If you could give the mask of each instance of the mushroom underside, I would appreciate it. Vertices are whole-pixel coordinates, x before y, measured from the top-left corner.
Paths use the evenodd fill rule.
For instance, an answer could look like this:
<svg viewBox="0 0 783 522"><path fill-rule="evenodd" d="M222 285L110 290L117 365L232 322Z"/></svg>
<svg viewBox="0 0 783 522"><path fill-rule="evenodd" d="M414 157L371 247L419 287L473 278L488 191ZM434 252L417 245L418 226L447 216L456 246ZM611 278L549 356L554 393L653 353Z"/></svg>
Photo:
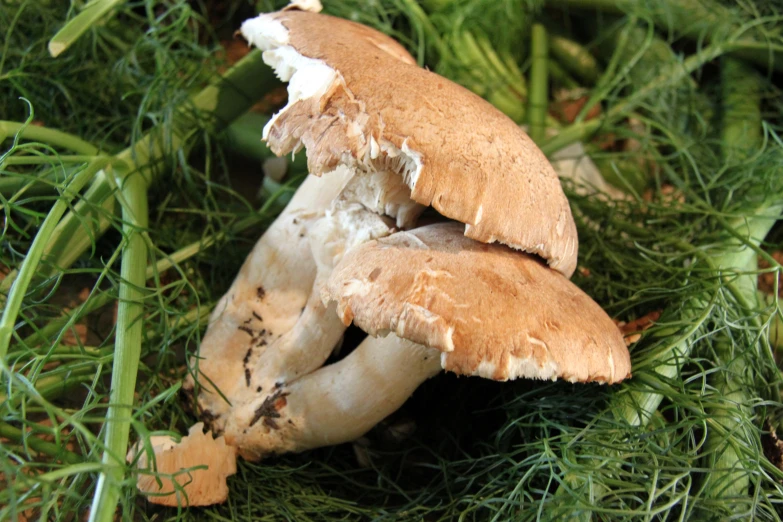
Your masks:
<svg viewBox="0 0 783 522"><path fill-rule="evenodd" d="M358 36L354 23L310 13L287 12L260 15L243 23L241 31L246 40L263 51L263 58L288 85L288 104L267 123L263 135L276 155L307 149L309 171L317 176L342 164L361 171L396 172L410 189L413 199L465 224L464 235L485 243L500 242L518 250L539 255L557 270L569 277L575 268L578 241L570 209L554 169L522 130L488 103L459 86L380 49L376 42L368 42L366 33ZM456 103L462 108L458 119L448 117ZM461 138L470 134L469 142Z"/></svg>
<svg viewBox="0 0 783 522"><path fill-rule="evenodd" d="M283 212L257 243L228 292L218 302L197 355L192 362L194 373L186 380L185 389L194 390L198 381L197 399L201 417L215 433L224 433L230 443L248 427L236 420L236 411L258 409L283 387L321 367L340 340L345 328L332 306L325 305L320 298L320 288L344 253L359 244L391 234L398 227L412 227L423 207L409 200L410 191L395 174L381 171L361 172L339 165L335 170L320 177L308 176Z"/></svg>

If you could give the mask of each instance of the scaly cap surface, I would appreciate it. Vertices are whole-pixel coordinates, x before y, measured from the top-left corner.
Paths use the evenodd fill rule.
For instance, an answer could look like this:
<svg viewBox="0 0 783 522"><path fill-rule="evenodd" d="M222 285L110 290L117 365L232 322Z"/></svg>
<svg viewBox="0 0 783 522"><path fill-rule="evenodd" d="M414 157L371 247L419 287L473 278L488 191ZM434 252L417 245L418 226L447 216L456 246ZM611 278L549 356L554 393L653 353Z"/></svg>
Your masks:
<svg viewBox="0 0 783 522"><path fill-rule="evenodd" d="M265 50L264 58L289 85L289 104L271 120L265 131L270 147L279 155L306 147L310 172L319 175L343 163L365 170L392 170L398 172L412 190L411 198L420 204L432 206L442 214L466 224L465 235L485 243L500 242L517 249L538 254L553 268L570 277L575 268L578 246L575 224L557 176L542 152L512 120L481 98L449 80L412 64L408 54L388 36L350 21L309 12L289 11L262 15L243 23L242 32L247 40Z"/></svg>
<svg viewBox="0 0 783 522"><path fill-rule="evenodd" d="M390 331L400 337L440 350L442 367L457 374L479 376L501 381L522 377L545 379L561 378L573 382L618 382L631 375L630 356L620 331L599 305L561 274L548 268L535 258L499 245L486 245L464 237L458 225L450 223L433 225L396 234L364 244L350 251L336 267L322 293L324 301L334 300L344 324L352 322L373 336Z"/></svg>

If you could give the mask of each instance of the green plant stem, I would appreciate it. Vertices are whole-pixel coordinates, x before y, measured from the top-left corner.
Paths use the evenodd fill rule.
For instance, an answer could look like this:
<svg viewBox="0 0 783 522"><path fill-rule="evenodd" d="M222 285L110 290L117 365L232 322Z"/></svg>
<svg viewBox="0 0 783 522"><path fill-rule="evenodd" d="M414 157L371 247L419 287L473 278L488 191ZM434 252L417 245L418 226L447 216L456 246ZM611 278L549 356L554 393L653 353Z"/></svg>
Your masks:
<svg viewBox="0 0 783 522"><path fill-rule="evenodd" d="M96 373L95 368L93 364L84 364L82 360L75 363L62 365L47 374L36 379L33 386L39 396L47 400L62 396L67 391L83 383L92 381ZM9 407L18 407L24 400L23 395L20 393L8 397L4 394L0 394L0 411Z"/></svg>
<svg viewBox="0 0 783 522"><path fill-rule="evenodd" d="M557 60L550 59L548 63L548 71L553 83L567 89L575 89L580 87L580 84L571 76L569 72L564 69Z"/></svg>
<svg viewBox="0 0 783 522"><path fill-rule="evenodd" d="M783 209L783 202L778 201L762 206L752 215L738 223L731 224L736 228L732 231L727 231L725 253L700 257L701 261L717 272L743 271L755 258L755 248L761 243L774 225ZM650 362L652 366L649 370L661 376L663 380L674 378L679 373L682 363L690 353L693 338L699 330L693 326L699 326L707 319L709 303L705 296L695 296L685 304L681 313L681 321L692 326L672 349L656 355L655 360ZM656 393L638 392L615 396L611 405L611 410L624 412L621 419L636 427L646 425L664 397ZM736 295L741 297L744 293L744 289L736 287L736 281L723 283ZM745 244L738 245L734 238L734 232L745 239ZM673 357L662 358L663 353L671 353ZM637 405L645 405L640 410Z"/></svg>
<svg viewBox="0 0 783 522"><path fill-rule="evenodd" d="M602 126L617 122L636 108L650 95L656 90L668 85L672 85L677 83L705 64L717 58L726 52L726 45L715 45L704 49L688 58L684 62L664 67L659 75L643 87L635 91L631 95L615 105L605 113L603 117L579 122L567 127L555 136L540 145L541 150L548 156L577 141L585 141Z"/></svg>
<svg viewBox="0 0 783 522"><path fill-rule="evenodd" d="M91 161L95 156L77 155L62 155L54 157L52 156L42 155L40 156L23 156L7 158L0 163L0 168L9 165L41 165L46 164L61 163L65 164L70 163L83 163Z"/></svg>
<svg viewBox="0 0 783 522"><path fill-rule="evenodd" d="M291 183L286 183L286 190L280 190L267 199L258 212L239 221L230 227L229 231L208 236L183 247L176 251L157 261L155 265L147 265L145 273L146 280L153 278L155 274L159 274L188 259L226 238L230 234L237 234L261 223L280 198L293 188ZM91 296L77 309L71 313L65 313L49 321L35 332L24 339L21 343L26 346L32 346L39 342L48 342L50 337L73 324L78 318L86 316L92 312L109 304L114 300L114 296L109 293L102 293L95 296Z"/></svg>
<svg viewBox="0 0 783 522"><path fill-rule="evenodd" d="M411 23L420 37L426 35L426 41L430 43L434 48L436 53L443 59L449 59L452 55L447 45L443 41L438 30L432 23L429 17L416 0L399 0L409 14L409 18ZM419 52L416 58L421 65L425 62L424 49L420 48Z"/></svg>
<svg viewBox="0 0 783 522"><path fill-rule="evenodd" d="M147 254L147 244L144 236L148 223L147 181L140 173L135 172L119 180L123 202L123 233L125 237L125 245L122 256L121 277L117 317L115 349L109 405L104 426L105 448L102 461L105 466L100 475L93 499L90 515L90 522L113 521L120 494L134 400L134 394L141 350L143 327L143 292Z"/></svg>
<svg viewBox="0 0 783 522"><path fill-rule="evenodd" d="M760 99L762 95L763 83L753 68L734 58L724 57L721 63L721 86L723 90L722 136L723 152L724 158L728 160L745 158L755 150L762 145L762 119Z"/></svg>
<svg viewBox="0 0 783 522"><path fill-rule="evenodd" d="M656 352L653 360L646 362L648 367L645 371L654 374L657 381L668 382L677 377L680 372L683 361L687 359L693 346L694 338L712 311L712 303L700 297L689 300L684 304L680 313L681 321L688 324L687 328L679 333L677 329L665 329L657 334L658 338L673 339L664 349ZM612 398L611 410L617 412L617 418L630 425L636 427L647 425L656 413L665 395L652 390L634 390Z"/></svg>
<svg viewBox="0 0 783 522"><path fill-rule="evenodd" d="M36 482L50 484L62 479L86 473L93 473L100 470L102 464L90 462L83 462L72 464L43 474L37 475L33 478ZM15 488L22 489L29 486L28 480L20 480L22 477L17 476L17 482L13 484Z"/></svg>
<svg viewBox="0 0 783 522"><path fill-rule="evenodd" d="M549 59L547 33L543 25L534 23L531 30L531 60L532 60L530 77L528 115L530 137L538 144L542 143L546 135L546 124L548 93L548 73L547 68Z"/></svg>
<svg viewBox="0 0 783 522"><path fill-rule="evenodd" d="M64 25L49 42L48 47L50 53L52 57L57 57L68 48L83 34L92 27L101 21L107 14L118 6L123 3L123 0L92 0L87 3L79 14Z"/></svg>
<svg viewBox="0 0 783 522"><path fill-rule="evenodd" d="M736 56L754 63L762 67L771 67L778 71L783 71L783 55L780 43L772 44L758 26L748 26L747 21L739 20L736 13L713 0L660 0L656 2L649 2L642 0L552 0L549 5L581 9L592 9L615 13L637 14L650 16L657 27L663 32L671 32L701 42L705 40L711 44L721 38L727 38L742 30L741 38L728 51Z"/></svg>
<svg viewBox="0 0 783 522"><path fill-rule="evenodd" d="M58 459L67 464L76 464L82 462L82 456L65 449L58 445L50 442L45 441L33 435L26 436L22 430L0 421L0 436L29 447L35 451Z"/></svg>
<svg viewBox="0 0 783 522"><path fill-rule="evenodd" d="M707 295L696 295L684 303L680 315L680 323L689 325L676 340L656 353L651 360L645 361L643 373L633 376L649 385L647 389L613 394L606 409L618 420L634 427L646 426L650 422L668 390L657 385L676 379L680 373L684 362L689 356L698 334L711 312L712 302ZM783 202L771 202L757 209L753 215L739 223L732 224L739 228L731 233L727 231L725 253L716 255L700 255L699 260L715 272L742 270L755 255L754 248L766 237L783 208ZM561 508L569 495L575 495L568 500L579 506L579 511L573 510L578 521L590 521L592 510L584 507L594 505L587 499L579 498L576 488L585 478L575 475L557 490L555 496ZM718 431L718 435L727 439L736 432L725 429L722 423L713 421L712 427ZM663 338L669 337L677 331L666 329L657 334ZM744 239L745 243L737 246L734 232ZM734 287L735 282L725 283L734 292L742 292ZM683 251L691 250L691 245L682 244ZM634 366L634 371L639 372L638 360ZM564 509L571 511L570 503Z"/></svg>
<svg viewBox="0 0 783 522"><path fill-rule="evenodd" d="M85 317L90 313L111 303L115 298L111 293L102 293L95 296L92 296L77 309L71 312L65 313L51 320L21 341L24 346L32 346L39 342L48 342L50 337L55 335L59 332L75 323L76 318Z"/></svg>
<svg viewBox="0 0 783 522"><path fill-rule="evenodd" d="M751 397L745 387L747 373L752 371L744 357L735 356L732 340L723 336L715 343L716 363L725 367L712 375L712 383L717 393L715 404L709 410L712 421L720 424L723 430L712 429L708 433L706 448L709 468L713 470L705 479L705 493L709 498L727 500L747 494L750 483L749 476L736 443L737 439L745 446L751 446L752 436L738 419L737 410L745 410L747 414ZM733 156L742 160L762 145L761 131L762 121L760 100L761 80L753 69L736 59L725 56L721 63L721 78L723 114L722 131L723 155L729 161ZM718 265L719 269L747 271L736 278L735 283L745 299L750 301L755 298L757 287L755 272L757 265L757 256L754 250L746 248L746 254L738 259L729 259L726 266ZM743 233L741 223L734 228Z"/></svg>
<svg viewBox="0 0 783 522"><path fill-rule="evenodd" d="M553 58L559 62L563 67L587 85L594 85L598 79L600 74L600 70L597 61L593 55L580 44L570 39L560 35L550 33L548 43L550 52Z"/></svg>
<svg viewBox="0 0 783 522"><path fill-rule="evenodd" d="M643 87L647 81L640 81L631 74L645 66L638 63L650 55L650 47L648 41L652 32L652 26L646 31L638 27L635 19L631 19L616 30L614 26L600 34L599 40L603 45L598 45L598 51L603 52L604 58L608 63L604 73L597 79L595 88L575 119L576 124L582 122L590 111L608 97L613 89L627 76L633 80L632 85L637 88ZM651 58L645 72L650 75L654 74L660 65L673 62L674 58L667 60L663 59L657 60ZM663 47L670 48L663 42Z"/></svg>
<svg viewBox="0 0 783 522"><path fill-rule="evenodd" d="M269 120L269 116L250 111L241 116L226 129L226 139L227 145L231 150L248 158L262 161L274 155L267 145L261 138L263 128Z"/></svg>
<svg viewBox="0 0 783 522"><path fill-rule="evenodd" d="M624 156L620 157L616 154L605 152L594 144L590 143L583 147L601 173L602 177L611 185L629 194L642 195L649 182L649 171L643 167L637 157Z"/></svg>
<svg viewBox="0 0 783 522"><path fill-rule="evenodd" d="M32 141L44 143L52 146L70 150L78 154L92 156L98 154L99 149L91 144L73 135L60 131L43 127L10 121L0 121L0 142L11 136L21 132L20 137L28 141Z"/></svg>
<svg viewBox="0 0 783 522"><path fill-rule="evenodd" d="M637 87L641 87L657 76L662 66L679 61L678 55L672 50L669 44L656 34L653 26L636 23L635 18L625 22L619 20L594 35L597 41L596 49L600 57L610 62L608 78L615 78L617 82L627 77L631 84ZM696 81L686 78L692 85L696 87ZM618 70L622 71L619 75Z"/></svg>
<svg viewBox="0 0 783 522"><path fill-rule="evenodd" d="M771 315L768 319L769 323L769 336L771 347L776 354L783 349L783 311L777 303L774 295L763 292L759 292L758 297L759 301L763 303L767 306L773 308Z"/></svg>
<svg viewBox="0 0 783 522"><path fill-rule="evenodd" d="M45 247L55 230L56 225L80 190L107 162L107 158L96 158L75 175L63 191L63 195L55 203L40 228L19 270L18 275L10 289L0 322L0 360L4 359L12 336L16 319L21 309L22 303L28 287L32 280L41 259L45 252Z"/></svg>
<svg viewBox="0 0 783 522"><path fill-rule="evenodd" d="M17 174L0 177L0 194L5 198L10 199L19 193L23 191L24 195L29 196L41 195L45 194L50 195L56 192L57 185L61 179L69 177L75 170L82 165L77 166L55 166L39 173L32 175L17 175Z"/></svg>
<svg viewBox="0 0 783 522"><path fill-rule="evenodd" d="M44 355L32 352L27 349L18 349L9 351L8 357L21 357L27 355L34 357L45 357L47 361L54 360L67 360L73 358L77 360L86 357L99 358L107 355L111 355L111 349L108 347L100 348L93 346L67 345L59 344L49 348Z"/></svg>
<svg viewBox="0 0 783 522"><path fill-rule="evenodd" d="M524 122L525 112L524 100L527 96L527 87L524 77L514 61L507 54L500 58L486 36L480 33L474 34L466 29L449 34L448 43L460 65L454 72L461 84L486 99L513 120L519 123Z"/></svg>
<svg viewBox="0 0 783 522"><path fill-rule="evenodd" d="M103 461L108 468L101 473L93 500L90 522L112 522L119 498L124 471L124 457L127 450L134 393L141 349L143 322L142 286L150 275L145 263L147 255L146 242L143 234L148 224L147 193L147 182L139 173L135 173L122 180L124 232L126 236L126 246L123 254L117 324L110 401L105 428L105 450ZM208 310L192 310L182 321L207 320ZM164 266L159 265L155 267L166 269L179 261L169 258ZM184 254L191 255L197 251L186 247ZM273 198L265 204L265 208L273 202ZM242 225L253 222L248 218Z"/></svg>
<svg viewBox="0 0 783 522"><path fill-rule="evenodd" d="M192 98L176 111L170 134L165 136L159 128L154 129L135 144L116 155L111 161L124 165L127 171L138 170L144 175L146 187L160 169L160 164L184 146L186 138L197 128L212 132L220 131L245 112L270 88L278 83L271 69L264 64L260 51L256 50L249 53L225 74ZM114 181L102 170L74 209L65 216L58 226L52 242L47 245L45 254L50 262L49 266L40 268L35 276L43 279L51 276L59 269L67 269L104 233L111 223L110 217L115 213ZM12 270L0 284L0 294L5 293L17 276L17 272Z"/></svg>

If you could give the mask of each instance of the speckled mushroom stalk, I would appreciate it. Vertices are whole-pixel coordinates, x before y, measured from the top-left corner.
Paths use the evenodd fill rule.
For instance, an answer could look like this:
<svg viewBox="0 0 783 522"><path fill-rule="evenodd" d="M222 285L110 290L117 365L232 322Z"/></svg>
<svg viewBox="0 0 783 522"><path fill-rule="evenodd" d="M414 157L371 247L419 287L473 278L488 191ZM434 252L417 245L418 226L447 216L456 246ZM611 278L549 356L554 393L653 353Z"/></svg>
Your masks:
<svg viewBox="0 0 783 522"><path fill-rule="evenodd" d="M340 361L322 368L278 389L261 404L237 408L233 412L233 421L243 430L232 430L233 438L231 442L245 459L256 460L269 455L304 450L352 441L361 436L403 404L423 382L441 371L439 352L393 335L383 338L368 337L350 354Z"/></svg>
<svg viewBox="0 0 783 522"><path fill-rule="evenodd" d="M630 356L619 329L596 303L558 272L547 268L536 258L499 245L484 245L463 237L460 226L452 223L423 227L362 244L348 253L333 271L323 290L324 301L337 302L337 311L345 324L353 322L374 337L368 337L346 358L279 387L261 403L234 409L231 421L236 423L231 442L245 458L255 460L271 454L303 450L354 440L399 408L420 384L443 369L459 374L502 381L519 378L615 383L630 376Z"/></svg>
<svg viewBox="0 0 783 522"><path fill-rule="evenodd" d="M339 341L345 328L335 313L322 302L319 294L322 283L345 252L354 246L392 233L396 226L411 227L422 207L407 199L408 189L393 175L356 176L348 167L341 166L320 179L309 175L284 211L259 241L229 290L217 305L199 351L197 373L203 386L198 397L202 415L216 432L226 431L227 440L232 441L232 424L226 425L226 414L232 408L264 401L279 386L319 368Z"/></svg>
<svg viewBox="0 0 783 522"><path fill-rule="evenodd" d="M262 353L277 340L291 338L293 330L301 331L307 321L314 321L339 336L343 330L342 326L324 313L325 308L322 304L307 316L303 314L312 293L318 267L311 252L308 231L323 217L352 174L346 170L335 173L341 180L307 177L285 209L259 240L227 292L218 302L211 316L209 326L191 366L200 385L198 399L201 416L215 432L221 432L225 425L225 417L230 408L229 400L251 385L252 372ZM185 388L192 390L196 380L191 376L185 381ZM317 314L318 320L308 316Z"/></svg>
<svg viewBox="0 0 783 522"><path fill-rule="evenodd" d="M304 375L321 366L341 337L345 328L333 312L320 301L318 288L345 251L362 242L387 235L397 227L403 228L412 226L423 207L410 199L410 189L392 172L378 171L357 176L356 168L335 164L323 177L309 176L283 212L258 242L229 290L218 303L212 315L209 327L193 364L195 377L186 379L186 389L194 389L196 378L200 385L198 400L201 417L217 434L226 431L230 408L266 400L276 387ZM322 95L319 82L292 81L289 87L289 101L312 99L318 100ZM381 34L377 40L402 60L415 62L400 45ZM287 65L276 56L265 56L265 60L277 67L277 73L287 80ZM325 72L316 66L316 76ZM231 440L231 426L225 435Z"/></svg>

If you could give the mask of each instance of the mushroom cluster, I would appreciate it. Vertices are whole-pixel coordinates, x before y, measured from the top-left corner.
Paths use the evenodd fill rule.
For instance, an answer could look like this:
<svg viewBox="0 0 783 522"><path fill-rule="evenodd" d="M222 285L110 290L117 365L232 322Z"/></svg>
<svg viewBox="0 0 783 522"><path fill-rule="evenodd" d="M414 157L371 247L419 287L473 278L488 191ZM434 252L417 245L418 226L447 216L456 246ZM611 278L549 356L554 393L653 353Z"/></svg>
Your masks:
<svg viewBox="0 0 783 522"><path fill-rule="evenodd" d="M503 381L522 377L615 383L630 375L630 356L619 330L598 305L568 280L575 269L578 245L575 224L557 175L541 151L515 123L480 97L417 64L402 46L387 36L356 23L299 9L260 15L242 24L241 33L288 84L288 104L264 127L264 137L278 156L306 148L310 174L249 256L233 284L216 306L185 387L196 392L201 419L246 459L256 460L271 454L302 450L354 440L396 410L423 381L442 371ZM351 322L370 335L339 362L323 366ZM423 225L418 218L426 206L435 208L444 222Z"/></svg>

